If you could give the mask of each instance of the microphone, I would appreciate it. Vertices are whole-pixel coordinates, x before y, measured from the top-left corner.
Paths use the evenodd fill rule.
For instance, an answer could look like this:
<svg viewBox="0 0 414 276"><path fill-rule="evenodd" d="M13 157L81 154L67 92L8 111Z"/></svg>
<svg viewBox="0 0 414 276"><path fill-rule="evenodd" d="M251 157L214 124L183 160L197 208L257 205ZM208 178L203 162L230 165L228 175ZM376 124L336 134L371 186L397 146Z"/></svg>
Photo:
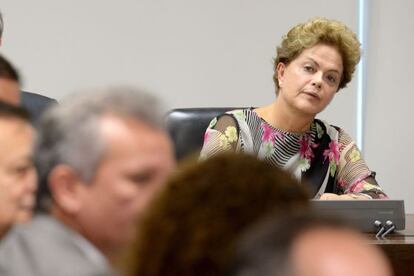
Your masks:
<svg viewBox="0 0 414 276"><path fill-rule="evenodd" d="M375 227L380 230L377 231L379 232L377 232L375 237L378 238L382 235L381 234L385 231L385 228L379 220L375 220L374 223Z"/></svg>
<svg viewBox="0 0 414 276"><path fill-rule="evenodd" d="M394 231L396 227L393 223L393 222L389 220L387 221L386 222L386 227L388 227L388 228L381 236L381 238L383 238L390 233Z"/></svg>

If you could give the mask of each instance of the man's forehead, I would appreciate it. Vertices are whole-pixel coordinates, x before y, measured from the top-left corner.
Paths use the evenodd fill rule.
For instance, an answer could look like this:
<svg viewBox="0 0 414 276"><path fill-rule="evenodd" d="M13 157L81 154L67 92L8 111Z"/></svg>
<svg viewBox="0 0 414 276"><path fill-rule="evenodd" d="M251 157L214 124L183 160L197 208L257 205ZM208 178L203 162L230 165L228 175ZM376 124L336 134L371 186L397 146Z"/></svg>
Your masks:
<svg viewBox="0 0 414 276"><path fill-rule="evenodd" d="M142 154L145 152L149 152L154 151L154 154L162 152L162 153L169 154L171 145L168 134L164 131L147 123L137 119L129 117L120 117L111 115L103 117L100 124L100 134L105 145L107 154L111 151L115 150L119 154L131 152L133 151Z"/></svg>
<svg viewBox="0 0 414 276"><path fill-rule="evenodd" d="M100 127L102 132L105 133L105 132L113 134L120 133L124 134L125 133L130 133L138 131L144 133L152 132L163 133L163 131L154 126L149 123L134 117L115 114L110 113L103 115L100 121Z"/></svg>
<svg viewBox="0 0 414 276"><path fill-rule="evenodd" d="M16 118L0 117L0 130L2 131L2 135L0 135L0 156L7 152L8 157L12 157L9 155L15 155L23 152L30 148L32 148L34 140L35 134L34 130L30 123L26 121Z"/></svg>
<svg viewBox="0 0 414 276"><path fill-rule="evenodd" d="M28 128L32 129L32 124L27 121L20 118L9 116L4 116L0 115L0 130L7 128L10 129L20 130ZM6 136L4 132L2 136L1 134L0 137L5 136Z"/></svg>

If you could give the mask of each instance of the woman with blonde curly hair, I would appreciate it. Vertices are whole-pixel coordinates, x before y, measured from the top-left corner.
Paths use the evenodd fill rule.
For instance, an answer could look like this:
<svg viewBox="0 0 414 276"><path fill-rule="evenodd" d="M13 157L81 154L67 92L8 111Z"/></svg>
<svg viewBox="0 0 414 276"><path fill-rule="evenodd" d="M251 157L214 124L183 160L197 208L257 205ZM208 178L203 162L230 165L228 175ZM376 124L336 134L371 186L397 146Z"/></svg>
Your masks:
<svg viewBox="0 0 414 276"><path fill-rule="evenodd" d="M223 151L231 150L249 153L291 172L299 178L306 179L315 198L326 199L358 199L387 198L375 180L374 174L367 166L353 139L342 129L315 118L331 101L337 92L351 81L356 66L360 58L360 44L354 32L341 22L322 18L316 18L292 28L283 39L278 49L274 64L274 79L277 97L274 102L267 106L231 111L212 120L206 132L201 158L206 158Z"/></svg>

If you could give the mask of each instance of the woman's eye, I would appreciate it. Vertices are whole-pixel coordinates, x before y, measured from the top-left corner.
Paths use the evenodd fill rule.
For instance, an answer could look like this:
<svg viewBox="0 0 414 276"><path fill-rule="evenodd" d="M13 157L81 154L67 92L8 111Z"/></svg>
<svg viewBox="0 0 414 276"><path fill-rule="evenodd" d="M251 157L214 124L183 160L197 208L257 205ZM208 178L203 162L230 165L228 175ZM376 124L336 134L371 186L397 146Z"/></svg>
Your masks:
<svg viewBox="0 0 414 276"><path fill-rule="evenodd" d="M328 81L332 83L336 83L336 77L332 76L327 76Z"/></svg>
<svg viewBox="0 0 414 276"><path fill-rule="evenodd" d="M305 65L304 68L305 71L311 73L315 72L315 69L313 67L309 65Z"/></svg>

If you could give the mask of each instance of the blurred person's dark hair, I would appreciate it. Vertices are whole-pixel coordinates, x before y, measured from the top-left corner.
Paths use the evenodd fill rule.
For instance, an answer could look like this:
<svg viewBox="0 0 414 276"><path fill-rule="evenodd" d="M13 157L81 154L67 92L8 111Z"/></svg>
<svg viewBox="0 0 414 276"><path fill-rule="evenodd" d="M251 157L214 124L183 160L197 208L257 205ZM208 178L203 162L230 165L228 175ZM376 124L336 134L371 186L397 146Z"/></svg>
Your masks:
<svg viewBox="0 0 414 276"><path fill-rule="evenodd" d="M136 242L132 245L125 265L130 275L150 276L154 275L224 275L228 270L227 266L233 250L234 243L241 232L264 214L273 209L278 209L285 213L308 208L308 195L303 186L287 173L267 163L252 156L232 153L227 153L199 162L189 162L181 167L179 171L169 182L152 203L147 214L139 225Z"/></svg>
<svg viewBox="0 0 414 276"><path fill-rule="evenodd" d="M19 75L17 71L11 63L2 55L0 55L0 78L3 78L12 80L18 82L16 83L20 83L20 79Z"/></svg>

